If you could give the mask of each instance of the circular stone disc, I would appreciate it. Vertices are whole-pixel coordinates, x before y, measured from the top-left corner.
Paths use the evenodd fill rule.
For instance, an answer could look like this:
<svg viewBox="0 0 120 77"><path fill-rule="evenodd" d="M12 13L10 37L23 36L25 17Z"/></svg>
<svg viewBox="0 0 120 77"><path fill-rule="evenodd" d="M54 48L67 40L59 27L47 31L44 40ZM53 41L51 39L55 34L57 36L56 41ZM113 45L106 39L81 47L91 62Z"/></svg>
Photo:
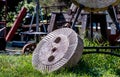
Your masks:
<svg viewBox="0 0 120 77"><path fill-rule="evenodd" d="M34 52L33 53L32 63L33 65L36 69L41 71L42 72L51 72L56 70L66 65L67 66L72 66L78 62L82 54L83 48L83 42L73 30L69 28L61 28L63 29L58 29L50 33L41 40L37 46Z"/></svg>
<svg viewBox="0 0 120 77"><path fill-rule="evenodd" d="M94 11L92 12L97 11L106 10L108 6L109 7L111 5L115 5L119 3L120 3L120 0L72 0L72 2L79 6L80 6L80 4L85 6L85 10L90 11Z"/></svg>

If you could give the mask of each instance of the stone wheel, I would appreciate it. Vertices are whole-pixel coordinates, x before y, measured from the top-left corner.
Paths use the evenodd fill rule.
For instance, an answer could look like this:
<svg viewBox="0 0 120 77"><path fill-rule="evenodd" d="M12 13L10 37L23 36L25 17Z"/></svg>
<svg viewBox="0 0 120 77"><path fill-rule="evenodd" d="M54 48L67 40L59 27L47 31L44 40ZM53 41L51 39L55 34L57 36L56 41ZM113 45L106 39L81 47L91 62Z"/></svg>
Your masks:
<svg viewBox="0 0 120 77"><path fill-rule="evenodd" d="M29 43L25 45L22 50L22 54L26 54L33 53L34 49L36 48L36 44L34 43Z"/></svg>
<svg viewBox="0 0 120 77"><path fill-rule="evenodd" d="M109 6L113 5L111 6L116 5L119 3L120 3L120 0L72 0L72 2L78 6L80 6L80 4L85 6L85 10L94 12L95 11L99 11L106 10Z"/></svg>
<svg viewBox="0 0 120 77"><path fill-rule="evenodd" d="M70 67L77 64L78 60L79 61L83 51L83 42L73 30L69 28L60 28L62 29L58 29L50 33L41 40L37 46L33 53L32 62L33 66L38 70L44 73L45 72L49 72L47 73L60 69L62 67Z"/></svg>

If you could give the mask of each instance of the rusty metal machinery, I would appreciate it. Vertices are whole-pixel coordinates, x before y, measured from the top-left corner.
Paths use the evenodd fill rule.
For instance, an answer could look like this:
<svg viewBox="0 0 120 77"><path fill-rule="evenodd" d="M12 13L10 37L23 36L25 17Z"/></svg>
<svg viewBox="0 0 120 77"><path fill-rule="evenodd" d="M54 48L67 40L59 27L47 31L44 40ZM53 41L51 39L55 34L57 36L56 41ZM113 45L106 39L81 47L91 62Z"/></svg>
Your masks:
<svg viewBox="0 0 120 77"><path fill-rule="evenodd" d="M41 40L38 44L34 52L33 53L32 61L33 67L34 67L38 70L44 73L47 72L52 72L61 68L62 67L70 67L74 65L79 61L83 51L83 42L73 30L69 28L60 28L62 29L58 29L50 33Z"/></svg>
<svg viewBox="0 0 120 77"><path fill-rule="evenodd" d="M90 16L89 19L90 17L90 22L91 22L90 26L93 27L92 23L93 25L92 17L93 19L92 15L94 15L96 13L100 14L98 13L101 11L100 15L101 14L107 15L107 14L111 17L112 21L112 24L113 22L116 26L117 30L117 32L120 32L120 23L118 21L116 13L115 6L120 3L120 0L72 0L72 1L75 5L79 7L78 11L79 12L75 14L77 14L74 21L72 25L73 30L75 26L75 25L79 15L80 15L81 11L81 10L85 10L89 12L90 12ZM106 31L107 27L107 25L104 26L106 27L103 27L102 25L100 26L104 28L102 28L100 28L105 30L101 30L103 31ZM103 21L101 22L107 24L107 22L105 21ZM92 30L91 28L91 35L93 31ZM106 34L103 36L107 35L107 31ZM105 19L106 21L106 16ZM99 18L98 20L100 20ZM91 36L92 38L92 35Z"/></svg>
<svg viewBox="0 0 120 77"><path fill-rule="evenodd" d="M86 8L83 8L88 11L94 12L97 11L101 11L105 10L110 6L117 5L120 1L120 0L72 0L72 2L76 4L78 6L82 5Z"/></svg>
<svg viewBox="0 0 120 77"><path fill-rule="evenodd" d="M26 54L33 53L33 52L36 47L36 43L29 43L25 45L22 49L22 54Z"/></svg>

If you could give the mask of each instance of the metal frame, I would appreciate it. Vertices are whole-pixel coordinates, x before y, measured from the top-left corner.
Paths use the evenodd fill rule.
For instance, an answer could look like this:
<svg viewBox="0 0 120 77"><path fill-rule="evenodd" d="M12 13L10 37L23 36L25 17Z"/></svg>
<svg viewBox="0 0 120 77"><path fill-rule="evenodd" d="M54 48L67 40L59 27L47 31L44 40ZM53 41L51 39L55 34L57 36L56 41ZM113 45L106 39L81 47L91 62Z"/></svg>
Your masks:
<svg viewBox="0 0 120 77"><path fill-rule="evenodd" d="M90 50L88 51L83 52L83 54L96 54L97 53L102 54L106 54L113 55L119 57L120 57L120 53L116 53L115 50L116 49L120 50L120 46L102 46L104 47L101 46L97 47L84 47L84 50ZM109 52L104 50L109 49L111 50ZM105 51L101 51L101 49L103 50ZM95 50L92 50L93 49Z"/></svg>

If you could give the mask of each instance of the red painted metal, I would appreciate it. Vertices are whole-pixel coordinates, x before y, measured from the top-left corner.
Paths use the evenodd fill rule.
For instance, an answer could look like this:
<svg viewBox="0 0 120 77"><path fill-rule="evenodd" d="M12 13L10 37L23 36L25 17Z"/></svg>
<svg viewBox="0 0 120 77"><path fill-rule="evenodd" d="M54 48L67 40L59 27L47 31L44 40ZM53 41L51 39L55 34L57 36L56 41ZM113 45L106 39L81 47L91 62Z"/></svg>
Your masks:
<svg viewBox="0 0 120 77"><path fill-rule="evenodd" d="M17 29L19 26L25 15L27 11L28 10L24 7L23 6L18 16L17 17L17 18L14 23L14 24L11 28L6 37L6 41L10 41L13 37L15 33L17 30Z"/></svg>

